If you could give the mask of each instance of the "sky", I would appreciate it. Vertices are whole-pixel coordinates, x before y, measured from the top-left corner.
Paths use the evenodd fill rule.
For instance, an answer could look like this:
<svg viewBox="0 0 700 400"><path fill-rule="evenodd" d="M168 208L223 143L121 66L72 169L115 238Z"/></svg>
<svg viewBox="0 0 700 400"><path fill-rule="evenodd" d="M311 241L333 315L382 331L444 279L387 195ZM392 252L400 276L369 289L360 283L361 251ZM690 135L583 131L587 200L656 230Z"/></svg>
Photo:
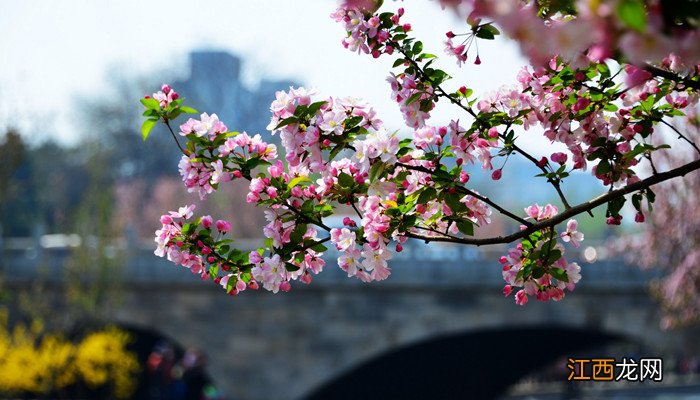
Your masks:
<svg viewBox="0 0 700 400"><path fill-rule="evenodd" d="M386 80L394 59L384 56L378 60L342 48L343 28L329 17L337 3L331 0L275 0L253 1L231 0L186 1L88 0L0 0L0 55L0 128L15 126L32 141L52 139L65 144L75 143L84 131L75 104L77 98L109 96L109 71L119 67L134 76L157 76L158 71L187 71L187 53L194 49L225 50L244 57L243 71L246 82L253 85L262 78L281 79L290 78L316 88L324 95L361 97L369 101L388 126L399 128L403 122L397 106L389 99L390 91ZM443 51L446 31L465 32L466 23L449 11L442 11L435 0L412 0L411 2L387 1L383 9L394 10L400 6L406 7L405 21L412 24L416 36L423 41L425 50L441 57L438 66L455 77L447 85L451 90L463 85L474 89L476 94L494 90L504 83L514 83L517 71L525 62L514 45L506 39L479 42L481 65L467 64L460 69ZM436 124L462 117L458 111L448 105L439 105L431 122ZM154 91L162 82L157 80L152 83ZM136 111L140 112L137 99L133 99Z"/></svg>

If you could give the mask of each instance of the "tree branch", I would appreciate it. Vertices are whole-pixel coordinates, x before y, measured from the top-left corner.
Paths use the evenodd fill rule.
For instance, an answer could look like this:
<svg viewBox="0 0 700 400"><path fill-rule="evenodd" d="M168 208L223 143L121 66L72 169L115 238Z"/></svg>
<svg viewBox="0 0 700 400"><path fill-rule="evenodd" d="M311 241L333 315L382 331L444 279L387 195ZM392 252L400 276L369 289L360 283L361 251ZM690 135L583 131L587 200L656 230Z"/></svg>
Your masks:
<svg viewBox="0 0 700 400"><path fill-rule="evenodd" d="M662 119L657 120L670 128L676 133L680 136L679 137L688 143L695 149L698 154L700 154L700 149L694 142L689 139L679 131L679 130L669 123Z"/></svg>
<svg viewBox="0 0 700 400"><path fill-rule="evenodd" d="M672 72L661 69L647 63L644 67L645 70L651 73L656 76L676 82L684 85L685 86L696 90L700 90L700 82L684 78Z"/></svg>
<svg viewBox="0 0 700 400"><path fill-rule="evenodd" d="M455 239L447 237L429 237L408 232L405 236L422 240L428 242L448 242L480 246L485 245L503 244L510 243L523 238L536 231L554 227L568 219L577 215L591 210L610 201L624 196L630 193L642 190L662 182L688 174L690 172L700 169L700 159L699 159L674 169L657 174L619 189L610 191L593 199L570 208L563 212L549 219L538 222L523 230L509 235L478 239L474 238L463 238Z"/></svg>
<svg viewBox="0 0 700 400"><path fill-rule="evenodd" d="M488 198L477 193L461 185L457 185L456 189L462 193L470 195L487 204L498 211L502 214L522 224L531 227L532 223L514 214L507 210ZM434 171L424 167L420 166L413 166L402 163L396 163L396 165L407 169L427 173L434 176Z"/></svg>

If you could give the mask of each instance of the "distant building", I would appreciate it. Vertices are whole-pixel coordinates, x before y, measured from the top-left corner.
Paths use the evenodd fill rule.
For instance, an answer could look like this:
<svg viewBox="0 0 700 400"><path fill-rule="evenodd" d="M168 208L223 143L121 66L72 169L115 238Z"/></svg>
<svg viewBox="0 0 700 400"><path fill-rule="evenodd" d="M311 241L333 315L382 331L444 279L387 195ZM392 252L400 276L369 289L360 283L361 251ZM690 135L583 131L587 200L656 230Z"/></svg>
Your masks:
<svg viewBox="0 0 700 400"><path fill-rule="evenodd" d="M186 103L201 112L214 113L233 131L246 131L250 134L260 134L265 138L270 138L270 133L265 129L270 120L269 106L275 97L275 92L281 90L289 90L290 86L298 87L299 83L287 80L262 80L256 89L247 88L241 81L241 66L242 62L240 58L223 51L192 51L190 55L190 76L184 81L174 82L173 86L186 98Z"/></svg>

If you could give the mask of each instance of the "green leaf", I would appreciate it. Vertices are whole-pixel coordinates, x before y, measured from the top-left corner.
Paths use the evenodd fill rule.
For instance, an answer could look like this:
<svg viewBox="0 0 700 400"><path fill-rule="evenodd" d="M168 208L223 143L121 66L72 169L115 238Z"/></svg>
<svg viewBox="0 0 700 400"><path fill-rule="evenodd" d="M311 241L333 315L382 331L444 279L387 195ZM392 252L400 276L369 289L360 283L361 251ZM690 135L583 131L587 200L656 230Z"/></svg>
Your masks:
<svg viewBox="0 0 700 400"><path fill-rule="evenodd" d="M326 101L317 101L319 102L315 102L308 106L308 110L307 111L309 115L315 115L318 110L325 104L326 104Z"/></svg>
<svg viewBox="0 0 700 400"><path fill-rule="evenodd" d="M196 114L200 113L195 109L190 107L184 106L182 106L178 109L182 112L188 114Z"/></svg>
<svg viewBox="0 0 700 400"><path fill-rule="evenodd" d="M304 176L300 176L291 180L288 184L288 188L290 189L298 185L299 183L304 182L309 182L311 181L308 177Z"/></svg>
<svg viewBox="0 0 700 400"><path fill-rule="evenodd" d="M474 234L474 226L472 222L467 220L458 220L456 223L459 230L459 231L465 235L469 236L473 236Z"/></svg>
<svg viewBox="0 0 700 400"><path fill-rule="evenodd" d="M384 162L376 161L372 166L369 173L369 179L370 183L375 181L377 177L381 175L384 171L385 170L385 166Z"/></svg>
<svg viewBox="0 0 700 400"><path fill-rule="evenodd" d="M500 32L494 25L490 24L486 24L481 27L482 30L486 30L493 34L494 35L499 35L500 33Z"/></svg>
<svg viewBox="0 0 700 400"><path fill-rule="evenodd" d="M425 204L429 201L435 199L437 196L437 191L435 188L431 187L427 187L421 191L419 197L418 195L417 204Z"/></svg>
<svg viewBox="0 0 700 400"><path fill-rule="evenodd" d="M423 45L421 41L416 41L413 46L412 51L415 54L419 54L421 53L423 49Z"/></svg>
<svg viewBox="0 0 700 400"><path fill-rule="evenodd" d="M568 282L568 276L564 270L560 268L552 268L549 270L549 274L553 277L560 281L564 282Z"/></svg>
<svg viewBox="0 0 700 400"><path fill-rule="evenodd" d="M419 92L415 93L408 98L405 104L408 105L418 100L423 94L423 92Z"/></svg>
<svg viewBox="0 0 700 400"><path fill-rule="evenodd" d="M617 13L621 21L628 27L639 32L645 31L647 23L647 17L644 2L641 0L620 0L617 7Z"/></svg>
<svg viewBox="0 0 700 400"><path fill-rule="evenodd" d="M149 109L157 110L161 110L160 104L158 101L152 98L144 98L140 99L140 101L143 105Z"/></svg>
<svg viewBox="0 0 700 400"><path fill-rule="evenodd" d="M285 126L295 123L296 123L300 120L296 117L292 116L292 117L285 118L284 120L280 121L280 123L273 129L276 130L277 130Z"/></svg>
<svg viewBox="0 0 700 400"><path fill-rule="evenodd" d="M493 40L495 37L494 33L491 31L483 27L476 32L476 37L488 40Z"/></svg>
<svg viewBox="0 0 700 400"><path fill-rule="evenodd" d="M393 64L392 68L395 68L402 65L406 62L406 60L402 58L398 58Z"/></svg>
<svg viewBox="0 0 700 400"><path fill-rule="evenodd" d="M341 187L349 188L350 187L355 183L354 179L349 175L345 173L340 173L338 176L338 181Z"/></svg>
<svg viewBox="0 0 700 400"><path fill-rule="evenodd" d="M149 134L152 129L156 124L158 120L154 119L148 119L143 122L141 129L142 137L144 141L146 140Z"/></svg>

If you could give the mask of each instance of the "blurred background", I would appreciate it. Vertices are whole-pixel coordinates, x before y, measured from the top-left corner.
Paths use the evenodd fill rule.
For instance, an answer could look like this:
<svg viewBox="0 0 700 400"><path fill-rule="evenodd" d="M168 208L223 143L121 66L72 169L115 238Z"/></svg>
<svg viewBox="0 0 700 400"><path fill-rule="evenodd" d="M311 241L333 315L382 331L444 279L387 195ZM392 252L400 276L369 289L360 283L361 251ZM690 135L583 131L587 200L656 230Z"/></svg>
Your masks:
<svg viewBox="0 0 700 400"><path fill-rule="evenodd" d="M586 242L572 257L582 266L583 281L563 302L519 305L501 295L500 247L481 248L411 242L391 260L392 277L369 285L346 279L329 250L325 270L310 286L296 285L290 293L247 292L235 298L153 254L153 235L162 213L195 202L198 212L233 220L233 236L244 249L261 243L262 212L245 203L246 185L228 184L202 204L184 189L177 171L179 151L166 131L158 127L144 144L139 133L142 108L138 99L168 83L201 112L216 113L231 130L259 133L268 139L269 105L276 91L295 86L317 87L322 95L363 97L373 105L389 130L402 129L402 117L390 98L386 79L393 60L356 56L341 47L342 29L328 17L336 5L331 1L208 1L197 6L185 1L0 1L0 54L4 55L0 68L0 297L4 327L0 331L0 371L21 370L48 351L44 339L56 334L75 345L75 354L93 354L67 378L59 379L67 361L47 361L36 371L0 381L0 393L15 397L109 398L165 399L206 398L250 399L350 398L699 399L700 331L693 323L671 328L651 288L667 273L664 265L649 266L641 251L626 259L616 250L641 233L636 225L610 229L600 219L580 218ZM481 66L469 64L459 70L446 58L440 66L453 72L455 88L465 84L481 95L513 81L524 61L513 44L504 39L480 44ZM663 382L568 382L567 359L582 358L663 358ZM498 185L475 169L471 181L476 189L514 209L556 201L545 182L531 179L537 172L521 160L511 158ZM430 0L406 4L406 17L428 50L441 55L444 31L460 29L461 21ZM575 174L563 186L572 201L586 200L606 190L586 174ZM432 123L438 125L462 117L443 104L433 114ZM518 227L496 219L488 234L508 233ZM537 155L548 155L535 137L522 146ZM93 333L104 333L104 346L88 346ZM88 372L104 369L105 379L92 378ZM20 342L28 349L20 355L11 352ZM115 370L131 371L130 378L118 377ZM120 358L106 359L106 355L121 350ZM116 384L127 378L133 380L131 386Z"/></svg>

